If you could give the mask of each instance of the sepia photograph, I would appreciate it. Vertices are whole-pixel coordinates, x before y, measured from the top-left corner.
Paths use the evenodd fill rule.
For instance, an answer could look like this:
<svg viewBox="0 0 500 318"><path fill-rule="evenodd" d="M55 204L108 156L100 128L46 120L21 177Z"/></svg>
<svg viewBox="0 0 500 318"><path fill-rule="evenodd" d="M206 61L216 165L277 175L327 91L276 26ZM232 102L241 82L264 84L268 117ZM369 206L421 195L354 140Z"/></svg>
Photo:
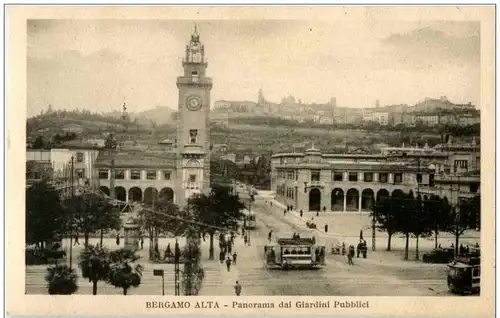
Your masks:
<svg viewBox="0 0 500 318"><path fill-rule="evenodd" d="M451 19L445 14L427 15L413 7L397 9L328 7L339 19L304 14L272 14L251 16L253 8L237 8L251 18L215 15L216 8L183 8L198 13L134 18L129 7L122 16L93 8L95 17L59 8L59 15L48 15L48 8L25 18L23 32L25 76L24 99L7 117L18 116L16 147L16 168L8 168L7 188L16 186L16 218L19 234L8 238L23 255L15 267L24 280L9 281L26 296L112 296L121 303L145 295L139 309L173 310L193 308L263 310L313 310L327 314L337 309L370 309L370 299L392 296L450 300L449 304L482 300L486 307L493 306L494 208L494 105L493 62L494 6L471 12L471 18ZM281 296L270 298L244 300L251 296ZM227 296L227 303L206 298ZM443 8L427 7L428 12L437 12ZM189 303L184 296L200 296ZM408 20L396 13L408 11Z"/></svg>

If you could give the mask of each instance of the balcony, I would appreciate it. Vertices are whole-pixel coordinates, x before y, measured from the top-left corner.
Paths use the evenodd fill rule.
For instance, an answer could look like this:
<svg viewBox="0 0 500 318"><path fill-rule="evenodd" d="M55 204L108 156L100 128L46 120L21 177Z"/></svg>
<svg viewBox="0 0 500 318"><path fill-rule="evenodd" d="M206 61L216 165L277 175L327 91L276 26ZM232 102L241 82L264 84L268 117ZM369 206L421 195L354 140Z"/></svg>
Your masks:
<svg viewBox="0 0 500 318"><path fill-rule="evenodd" d="M177 80L177 85L194 85L207 86L211 87L213 86L213 82L211 78L209 77L202 77L204 78L198 77L178 77Z"/></svg>

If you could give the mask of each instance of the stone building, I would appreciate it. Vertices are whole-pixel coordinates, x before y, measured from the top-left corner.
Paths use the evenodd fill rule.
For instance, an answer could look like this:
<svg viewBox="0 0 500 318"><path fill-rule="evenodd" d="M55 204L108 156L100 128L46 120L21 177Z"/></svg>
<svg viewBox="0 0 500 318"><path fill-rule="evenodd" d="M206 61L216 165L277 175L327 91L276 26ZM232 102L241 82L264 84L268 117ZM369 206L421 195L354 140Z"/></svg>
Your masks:
<svg viewBox="0 0 500 318"><path fill-rule="evenodd" d="M287 205L292 205L295 210L312 211L354 211L358 212L370 211L375 201L384 196L400 195L416 189L418 179L421 186L433 187L435 170L427 167L420 166L413 162L388 161L386 156L382 155L356 154L323 154L314 146L303 153L280 153L272 156L271 171L271 189L276 192L276 199Z"/></svg>

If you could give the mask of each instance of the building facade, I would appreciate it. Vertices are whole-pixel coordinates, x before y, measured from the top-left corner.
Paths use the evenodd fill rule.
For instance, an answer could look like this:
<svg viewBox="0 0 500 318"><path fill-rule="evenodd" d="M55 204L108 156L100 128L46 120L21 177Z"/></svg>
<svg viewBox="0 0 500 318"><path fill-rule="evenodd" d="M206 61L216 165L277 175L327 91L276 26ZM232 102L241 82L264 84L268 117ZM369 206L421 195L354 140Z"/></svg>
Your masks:
<svg viewBox="0 0 500 318"><path fill-rule="evenodd" d="M271 188L276 194L276 199L284 204L293 206L294 210L313 211L350 211L354 212L371 211L374 202L380 198L414 191L419 187L434 187L435 170L418 165L412 162L389 162L385 156L357 154L352 155L324 154L314 147L302 153L288 153L276 154L272 156L271 171Z"/></svg>
<svg viewBox="0 0 500 318"><path fill-rule="evenodd" d="M101 190L120 200L127 201L151 202L153 198L160 198L164 197L172 201L180 207L184 207L188 198L197 193L208 193L210 188L209 180L210 170L210 143L209 139L210 103L210 93L212 86L212 79L206 76L207 62L205 58L205 50L198 33L195 29L185 50L185 56L182 62L184 73L177 78L176 84L178 88L178 117L175 148L161 151L101 151L94 166Z"/></svg>

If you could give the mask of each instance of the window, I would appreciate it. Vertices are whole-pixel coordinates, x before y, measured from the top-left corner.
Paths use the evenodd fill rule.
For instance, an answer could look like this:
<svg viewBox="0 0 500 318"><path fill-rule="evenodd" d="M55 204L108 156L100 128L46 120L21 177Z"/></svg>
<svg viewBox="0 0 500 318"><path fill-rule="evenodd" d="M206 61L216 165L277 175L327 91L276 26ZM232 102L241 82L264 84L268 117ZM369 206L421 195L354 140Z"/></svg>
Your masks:
<svg viewBox="0 0 500 318"><path fill-rule="evenodd" d="M348 180L351 181L358 181L358 173L356 172L349 172Z"/></svg>
<svg viewBox="0 0 500 318"><path fill-rule="evenodd" d="M369 172L365 172L364 175L364 181L367 182L373 182L373 173Z"/></svg>
<svg viewBox="0 0 500 318"><path fill-rule="evenodd" d="M81 179L85 177L85 169L75 169L76 174L76 178Z"/></svg>
<svg viewBox="0 0 500 318"><path fill-rule="evenodd" d="M125 179L125 171L122 169L117 169L119 170L115 170L115 179Z"/></svg>
<svg viewBox="0 0 500 318"><path fill-rule="evenodd" d="M342 172L338 172L334 171L333 174L333 181L343 181L343 174Z"/></svg>
<svg viewBox="0 0 500 318"><path fill-rule="evenodd" d="M295 179L297 182L298 178L298 172L296 169L295 174Z"/></svg>
<svg viewBox="0 0 500 318"><path fill-rule="evenodd" d="M470 184L469 187L470 192L473 193L477 193L478 191L479 185L477 184Z"/></svg>
<svg viewBox="0 0 500 318"><path fill-rule="evenodd" d="M153 170L148 170L147 173L147 179L149 180L153 180L157 179L157 171Z"/></svg>
<svg viewBox="0 0 500 318"><path fill-rule="evenodd" d="M320 170L311 170L311 180L312 182L317 181L319 182L320 180Z"/></svg>
<svg viewBox="0 0 500 318"><path fill-rule="evenodd" d="M193 183L196 182L196 176L195 174L191 174L189 177L189 182Z"/></svg>
<svg viewBox="0 0 500 318"><path fill-rule="evenodd" d="M83 162L84 160L84 153L80 152L77 152L76 157L76 161L79 162Z"/></svg>
<svg viewBox="0 0 500 318"><path fill-rule="evenodd" d="M455 160L454 163L455 171L457 171L459 169L463 169L467 170L468 168L468 161L466 160Z"/></svg>
<svg viewBox="0 0 500 318"><path fill-rule="evenodd" d="M387 183L388 181L388 173L379 173L379 182L383 183Z"/></svg>
<svg viewBox="0 0 500 318"><path fill-rule="evenodd" d="M197 142L198 130L194 129L192 129L189 131L190 135L190 143L192 144L196 144Z"/></svg>
<svg viewBox="0 0 500 318"><path fill-rule="evenodd" d="M170 180L171 178L171 171L163 171L164 180Z"/></svg>
<svg viewBox="0 0 500 318"><path fill-rule="evenodd" d="M131 179L134 180L140 180L141 178L141 171L139 170L131 170Z"/></svg>
<svg viewBox="0 0 500 318"><path fill-rule="evenodd" d="M108 179L109 175L109 173L108 169L99 169L99 179Z"/></svg>
<svg viewBox="0 0 500 318"><path fill-rule="evenodd" d="M394 184L401 184L402 182L402 173L395 173L394 176Z"/></svg>
<svg viewBox="0 0 500 318"><path fill-rule="evenodd" d="M418 184L421 184L422 182L422 175L421 173L417 173L416 178Z"/></svg>
<svg viewBox="0 0 500 318"><path fill-rule="evenodd" d="M435 177L434 174L430 174L429 177L429 185L430 187L434 187L435 182L434 184Z"/></svg>

